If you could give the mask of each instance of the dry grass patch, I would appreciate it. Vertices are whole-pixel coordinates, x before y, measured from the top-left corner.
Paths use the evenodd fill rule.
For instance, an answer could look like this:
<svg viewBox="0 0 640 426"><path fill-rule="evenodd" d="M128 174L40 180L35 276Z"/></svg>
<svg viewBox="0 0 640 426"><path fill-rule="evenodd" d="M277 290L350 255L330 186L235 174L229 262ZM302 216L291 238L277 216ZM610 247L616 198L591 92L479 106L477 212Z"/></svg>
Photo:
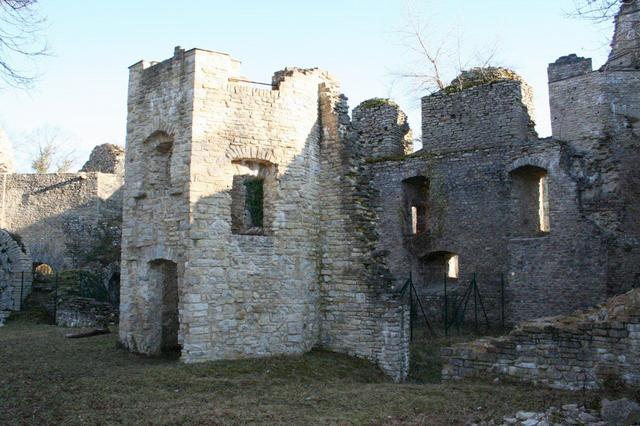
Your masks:
<svg viewBox="0 0 640 426"><path fill-rule="evenodd" d="M289 424L415 424L454 425L463 424L470 418L483 419L523 410L538 410L548 405L577 400L576 395L510 384L500 386L484 383L439 383L437 371L438 359L431 348L424 353L414 347L416 360L413 381L408 384L393 384L372 364L365 361L323 351L315 351L301 356L285 356L254 360L225 361L186 365L173 361L140 357L116 348L115 334L79 339L65 339L66 330L21 319L12 321L0 330L0 424Z"/></svg>

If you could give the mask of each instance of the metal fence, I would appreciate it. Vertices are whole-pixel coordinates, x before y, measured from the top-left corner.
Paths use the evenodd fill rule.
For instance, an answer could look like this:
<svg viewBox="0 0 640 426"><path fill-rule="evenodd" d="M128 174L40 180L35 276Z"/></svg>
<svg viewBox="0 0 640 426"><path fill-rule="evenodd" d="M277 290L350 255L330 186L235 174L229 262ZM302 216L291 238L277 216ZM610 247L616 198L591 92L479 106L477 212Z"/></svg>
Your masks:
<svg viewBox="0 0 640 426"><path fill-rule="evenodd" d="M442 280L442 289L436 294L424 294L415 284L411 275L401 290L401 294L408 299L411 312L410 319L411 336L413 340L414 328L422 327L432 336L448 336L452 333L458 333L472 331L477 334L486 334L496 331L504 330L506 326L505 301L505 291L506 283L504 274L493 275L481 280L475 272L469 279L451 286L449 279L445 273Z"/></svg>

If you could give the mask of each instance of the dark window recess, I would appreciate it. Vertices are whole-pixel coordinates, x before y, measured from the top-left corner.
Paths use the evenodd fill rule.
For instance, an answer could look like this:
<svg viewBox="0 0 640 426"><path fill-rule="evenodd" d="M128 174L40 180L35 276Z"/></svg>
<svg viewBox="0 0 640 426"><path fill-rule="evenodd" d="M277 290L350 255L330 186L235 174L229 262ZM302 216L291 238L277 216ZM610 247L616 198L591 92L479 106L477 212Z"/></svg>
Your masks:
<svg viewBox="0 0 640 426"><path fill-rule="evenodd" d="M263 227L264 205L264 181L261 179L249 179L244 182L245 190L245 228Z"/></svg>
<svg viewBox="0 0 640 426"><path fill-rule="evenodd" d="M415 235L427 232L429 225L429 210L428 206L429 190L429 183L426 177L420 176L410 178L406 179L402 182L403 186L403 191L406 215L406 223L409 225L407 230L410 235Z"/></svg>

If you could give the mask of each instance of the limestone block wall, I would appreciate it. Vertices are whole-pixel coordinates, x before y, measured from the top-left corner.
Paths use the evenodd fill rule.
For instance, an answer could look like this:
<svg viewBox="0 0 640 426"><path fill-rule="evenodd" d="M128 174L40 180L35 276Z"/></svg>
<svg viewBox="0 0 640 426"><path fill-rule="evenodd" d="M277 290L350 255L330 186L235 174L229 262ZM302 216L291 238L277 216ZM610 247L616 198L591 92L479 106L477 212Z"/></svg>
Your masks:
<svg viewBox="0 0 640 426"><path fill-rule="evenodd" d="M622 383L633 388L640 385L640 290L636 289L612 299L601 307L569 316L550 318L524 323L506 337L483 339L470 343L459 344L443 350L445 364L442 371L444 380L456 380L471 376L492 377L507 376L521 381L544 385L555 388L578 390L585 389L597 389L607 384Z"/></svg>
<svg viewBox="0 0 640 426"><path fill-rule="evenodd" d="M99 222L119 218L122 200L119 190L122 184L122 177L114 174L92 173L64 173L62 174L4 174L0 176L2 183L1 207L0 216L3 227L20 235L30 251L34 261L48 263L57 269L77 267L79 262L77 255L83 251L83 247L90 245L94 238L94 231ZM72 245L75 249L69 250Z"/></svg>
<svg viewBox="0 0 640 426"><path fill-rule="evenodd" d="M423 149L430 152L443 149L465 148L469 146L471 137L475 138L473 144L478 147L493 147L502 145L509 141L517 140L523 142L536 137L533 120L532 90L526 83L519 81L501 81L473 87L457 93L448 94L443 91L422 98L422 129Z"/></svg>
<svg viewBox="0 0 640 426"><path fill-rule="evenodd" d="M320 209L319 176L319 142L321 137L318 113L319 85L331 76L317 70L289 69L279 74L275 86L260 87L240 81L227 55L198 51L192 145L190 199L192 222L185 281L189 283L189 292L185 294L183 324L186 334L182 359L188 362L217 359L304 352L317 345L320 325L318 316L319 294L318 286ZM252 173L252 169L265 169L263 202L264 222L259 235L244 233L233 225L234 206L233 185L236 178Z"/></svg>
<svg viewBox="0 0 640 426"><path fill-rule="evenodd" d="M362 141L363 154L368 158L397 157L412 153L413 147L412 133L408 123L406 114L394 102L384 99L373 99L362 103L353 110L353 128Z"/></svg>
<svg viewBox="0 0 640 426"><path fill-rule="evenodd" d="M365 133L359 134L364 129L356 123L349 129L346 100L328 84L321 100L321 118L323 137L321 144L322 158L321 191L322 197L321 224L322 263L321 268L321 345L331 349L375 360L381 368L396 380L404 380L408 371L408 350L409 326L408 309L393 287L393 282L386 263L386 254L378 250L377 244L379 236L375 226L378 218L371 204L375 189L370 184L370 176L367 172L365 160L368 152L379 152L374 144L379 144L389 147L392 140L399 150L403 145L405 132L394 126L390 131L401 137L393 139L367 140ZM397 117L388 121L398 123Z"/></svg>
<svg viewBox="0 0 640 426"><path fill-rule="evenodd" d="M124 175L124 150L121 146L112 144L105 143L94 148L91 153L88 161L82 166L81 172L96 172Z"/></svg>
<svg viewBox="0 0 640 426"><path fill-rule="evenodd" d="M610 295L640 285L640 277L637 266L640 262L640 179L636 166L640 160L640 100L637 95L640 90L640 71L636 68L639 48L637 35L640 24L640 9L636 0L623 3L616 20L616 28L609 60L599 71L592 71L589 59L579 58L574 55L561 58L548 67L553 136L568 143L567 156L563 159L576 182L581 210L585 218L596 225L607 240L607 288Z"/></svg>
<svg viewBox="0 0 640 426"><path fill-rule="evenodd" d="M395 294L387 293L378 276L383 267L369 262L376 235L370 227L375 215L367 206L368 179L353 173L364 165L357 143L347 139L349 120L345 101L332 77L322 70L289 68L276 73L268 87L248 83L237 74L238 62L225 54L210 51L177 49L173 58L158 64L138 63L131 68L126 158L120 339L131 350L146 353L161 353L167 340L177 336L176 346L185 362L304 352L318 345L372 359L398 381L407 375L408 353L406 310ZM263 197L261 223L249 228L240 226L244 189L236 186L249 179L260 181ZM394 127L403 128L403 123L396 121Z"/></svg>
<svg viewBox="0 0 640 426"><path fill-rule="evenodd" d="M0 326L10 311L17 311L21 309L23 300L29 295L31 290L32 278L32 271L31 258L27 248L19 238L0 228Z"/></svg>
<svg viewBox="0 0 640 426"><path fill-rule="evenodd" d="M130 67L126 148L122 238L120 341L133 350L145 353L159 353L163 326L163 301L168 283L174 283L181 292L184 284L185 250L190 223L189 194L192 120L195 62L195 51L186 52L178 47L173 57L161 63L140 62ZM182 330L177 336L179 343L183 337Z"/></svg>
<svg viewBox="0 0 640 426"><path fill-rule="evenodd" d="M608 270L607 239L596 225L584 219L579 186L565 160L570 154L571 148L552 139L545 139L530 147L512 151L512 161L506 166L508 189L513 194L513 180L508 174L524 165L539 167L545 170L549 205L549 231L535 235L522 235L512 230L507 241L508 264L507 269L507 317L511 323L543 316L565 314L600 303L607 298L607 274Z"/></svg>
<svg viewBox="0 0 640 426"><path fill-rule="evenodd" d="M513 91L497 90L501 82L464 90L460 93L431 95L423 101L425 120L437 129L428 128L423 150L403 158L372 158L367 161L376 195L372 200L379 218L380 249L387 253L389 268L396 286L400 286L411 275L420 292L439 307L437 297L443 293L444 268L434 268L434 263L454 254L458 256L459 278L448 277L449 290L455 292L461 285L466 286L475 273L491 319L499 317L500 277L505 274L506 321L510 323L551 314L564 314L602 302L615 286L608 285L611 281L612 240L586 207L587 191L584 176L590 173L588 162L599 155L574 144L551 139L537 140L526 119L511 120L508 115L483 124L475 122L462 126L460 120L440 118L438 111L448 111L455 105L457 117L472 117L476 110L528 111L522 98L513 98ZM536 170L545 176L547 231L525 231L519 222L522 206L517 203L520 170ZM426 179L428 188L425 196L427 209L426 231L413 236L404 184L417 176ZM539 190L536 182L529 205L533 213L529 227L538 228ZM519 88L520 82L504 82L505 87ZM437 133L441 139L430 139Z"/></svg>

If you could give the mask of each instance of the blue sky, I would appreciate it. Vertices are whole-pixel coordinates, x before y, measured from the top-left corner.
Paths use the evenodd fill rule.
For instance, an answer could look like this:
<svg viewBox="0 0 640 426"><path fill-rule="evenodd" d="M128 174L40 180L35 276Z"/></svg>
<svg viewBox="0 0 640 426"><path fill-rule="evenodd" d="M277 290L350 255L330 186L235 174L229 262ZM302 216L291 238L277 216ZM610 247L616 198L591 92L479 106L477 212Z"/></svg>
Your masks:
<svg viewBox="0 0 640 426"><path fill-rule="evenodd" d="M5 88L0 89L0 124L13 142L18 170L29 171L28 159L34 147L25 143L25 135L43 126L59 128L80 167L94 145L106 142L124 144L125 137L128 66L141 59L162 60L171 56L176 45L188 48L197 47L229 53L243 62L243 74L253 80L269 82L273 72L286 66L319 67L328 70L340 80L351 107L370 97L392 97L408 112L414 133L420 130L419 99L423 94L399 83L396 74L415 66L402 31L408 24L408 8L427 26L426 36L435 46L446 40L451 57L444 62L455 62L458 57L472 65L475 57L485 58L490 51L495 51L492 63L513 68L535 88L538 130L542 136L549 134L546 82L546 65L560 56L571 53L594 58L595 68L605 61L612 29L610 24L597 24L567 16L574 7L574 0L465 0L429 1L382 0L370 1L340 0L315 1L261 0L167 2L155 0L67 1L41 0L39 8L48 21L44 33L53 55L38 61L39 80L30 91ZM455 65L444 70L447 80L454 77Z"/></svg>

